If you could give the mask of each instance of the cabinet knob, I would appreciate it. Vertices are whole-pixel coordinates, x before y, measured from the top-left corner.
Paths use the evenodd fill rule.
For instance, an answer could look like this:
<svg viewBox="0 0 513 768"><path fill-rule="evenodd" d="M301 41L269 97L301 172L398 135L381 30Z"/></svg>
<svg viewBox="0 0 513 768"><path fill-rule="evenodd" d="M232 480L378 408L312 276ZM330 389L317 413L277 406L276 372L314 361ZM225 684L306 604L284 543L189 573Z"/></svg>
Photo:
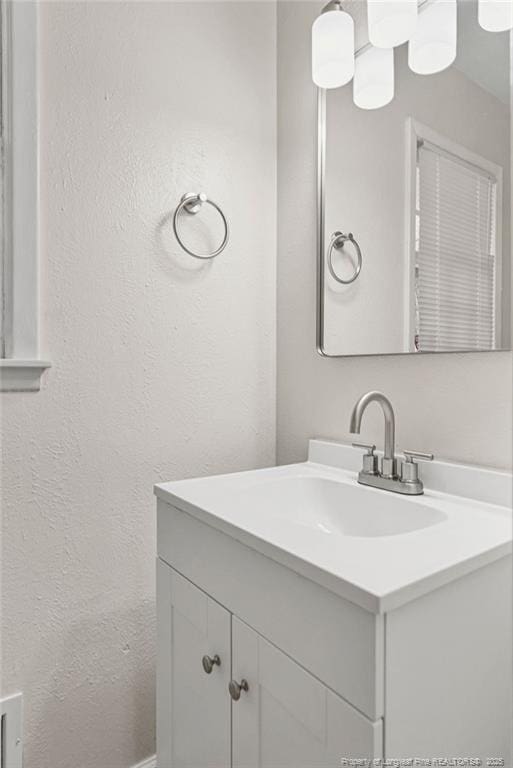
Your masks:
<svg viewBox="0 0 513 768"><path fill-rule="evenodd" d="M214 665L221 666L221 661L219 655L216 654L212 657L205 655L203 656L202 661L203 668L206 673L209 674L212 672Z"/></svg>
<svg viewBox="0 0 513 768"><path fill-rule="evenodd" d="M248 682L243 678L239 684L235 680L231 680L229 684L229 692L232 700L237 701L240 699L241 691L248 692L249 688Z"/></svg>

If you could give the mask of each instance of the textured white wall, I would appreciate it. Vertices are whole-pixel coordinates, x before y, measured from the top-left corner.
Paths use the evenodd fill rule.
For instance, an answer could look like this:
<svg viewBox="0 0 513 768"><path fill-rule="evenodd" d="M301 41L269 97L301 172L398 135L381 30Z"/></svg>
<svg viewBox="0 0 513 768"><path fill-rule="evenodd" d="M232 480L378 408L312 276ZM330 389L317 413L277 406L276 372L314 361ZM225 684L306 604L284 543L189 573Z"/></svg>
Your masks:
<svg viewBox="0 0 513 768"><path fill-rule="evenodd" d="M350 411L357 398L368 389L381 389L391 398L397 413L397 438L399 447L433 451L441 457L504 467L511 465L511 357L510 353L462 354L419 357L403 356L323 359L315 351L315 219L316 97L310 74L310 26L319 8L316 2L278 2L278 389L278 458L281 463L305 458L307 438L314 436L350 440L348 429ZM378 407L373 407L365 416L361 436L382 446L383 426Z"/></svg>
<svg viewBox="0 0 513 768"><path fill-rule="evenodd" d="M274 3L65 3L41 5L42 123L42 260L43 349L54 362L39 394L3 394L2 693L24 690L26 729L25 768L127 768L153 751L154 505L150 487L156 481L273 463L275 431L275 188L276 174L275 12ZM385 389L397 406L399 443L466 460L508 466L510 461L510 357L506 354L405 358L322 359L315 353L315 95L309 79L309 27L313 6L301 2L280 4L279 326L279 444L281 461L304 457L309 435L346 438L349 410L357 396L370 386ZM232 226L232 245L216 262L203 266L182 255L171 234L169 213L184 190L203 188L224 205ZM382 429L377 412L365 421L365 436L380 441ZM196 220L197 243L207 239Z"/></svg>
<svg viewBox="0 0 513 768"><path fill-rule="evenodd" d="M23 690L25 697L25 768L127 768L154 751L154 481L273 464L275 444L275 215L276 209L275 6L267 3L49 3L41 5L41 141L43 350L54 363L39 393L3 395L3 498L2 693ZM184 191L203 189L223 205L232 225L231 245L214 263L200 264L181 254L171 232L169 213Z"/></svg>

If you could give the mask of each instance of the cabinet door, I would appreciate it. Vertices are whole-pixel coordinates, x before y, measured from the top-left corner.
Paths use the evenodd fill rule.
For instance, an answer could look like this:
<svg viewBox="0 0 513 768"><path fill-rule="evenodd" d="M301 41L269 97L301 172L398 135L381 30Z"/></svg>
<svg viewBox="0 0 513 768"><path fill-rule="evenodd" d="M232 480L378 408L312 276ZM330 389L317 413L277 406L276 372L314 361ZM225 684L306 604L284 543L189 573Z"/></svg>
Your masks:
<svg viewBox="0 0 513 768"><path fill-rule="evenodd" d="M340 768L346 759L382 757L382 720L372 722L312 676L290 658L270 644L242 622L234 617L232 621L232 662L233 680L239 684L244 678L248 684L248 691L241 690L240 699L232 703L233 768Z"/></svg>
<svg viewBox="0 0 513 768"><path fill-rule="evenodd" d="M228 692L230 677L230 613L160 560L157 564L157 606L158 628L157 670L157 768L227 768L231 765L230 722L230 698ZM218 655L221 665L213 664L210 674L205 671L202 661L204 656L212 658Z"/></svg>

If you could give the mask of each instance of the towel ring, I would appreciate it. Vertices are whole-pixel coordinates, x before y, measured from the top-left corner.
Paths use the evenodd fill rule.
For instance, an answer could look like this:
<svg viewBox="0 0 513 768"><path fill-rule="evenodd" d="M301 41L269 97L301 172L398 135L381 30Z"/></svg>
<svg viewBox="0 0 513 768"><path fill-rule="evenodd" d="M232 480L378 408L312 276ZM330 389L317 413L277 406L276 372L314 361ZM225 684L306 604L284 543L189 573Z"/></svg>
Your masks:
<svg viewBox="0 0 513 768"><path fill-rule="evenodd" d="M359 275L362 267L362 255L360 247L358 243L355 239L352 233L344 234L339 231L333 233L328 252L328 264L329 270L333 278L338 282L342 284L349 284L355 281ZM341 250L347 241L350 241L353 245L355 249L357 257L357 265L354 274L348 279L343 279L337 275L333 266L333 249Z"/></svg>
<svg viewBox="0 0 513 768"><path fill-rule="evenodd" d="M221 208L213 201L207 198L207 195L203 193L185 193L182 197L174 213L173 220L173 227L174 233L178 242L184 251L195 258L202 259L212 259L221 253L225 248L229 239L229 228L227 220ZM211 253L201 254L196 253L188 248L182 240L178 232L177 221L179 213L183 210L189 214L194 215L198 213L204 203L207 203L217 210L220 215L224 225L225 233L222 241L219 247Z"/></svg>

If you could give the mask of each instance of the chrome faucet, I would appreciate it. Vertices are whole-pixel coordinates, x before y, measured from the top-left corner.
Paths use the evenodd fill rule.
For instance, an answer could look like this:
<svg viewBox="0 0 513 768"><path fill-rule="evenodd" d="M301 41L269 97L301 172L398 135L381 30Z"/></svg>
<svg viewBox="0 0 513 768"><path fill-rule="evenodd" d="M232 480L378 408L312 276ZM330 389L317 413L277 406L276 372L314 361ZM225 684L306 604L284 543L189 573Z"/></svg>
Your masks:
<svg viewBox="0 0 513 768"><path fill-rule="evenodd" d="M395 416L391 402L385 395L377 391L372 391L365 394L358 400L353 409L350 421L350 432L354 434L360 434L362 416L369 404L375 402L381 406L385 421L385 430L384 453L381 463L381 468L378 467L378 458L374 453L376 446L358 443L353 443L353 447L362 448L367 451L363 458L363 467L358 476L359 483L403 494L418 495L423 493L423 485L418 475L418 466L414 459L429 460L434 458L432 454L409 451L403 451L405 458L401 463L400 478L397 473L397 461L395 455Z"/></svg>
<svg viewBox="0 0 513 768"><path fill-rule="evenodd" d="M396 477L395 440L395 417L392 405L388 398L380 392L376 391L371 391L362 396L357 402L354 407L351 415L350 426L350 433L360 434L362 416L368 405L372 402L377 402L382 408L385 420L385 431L384 454L382 461L381 476L391 478Z"/></svg>

